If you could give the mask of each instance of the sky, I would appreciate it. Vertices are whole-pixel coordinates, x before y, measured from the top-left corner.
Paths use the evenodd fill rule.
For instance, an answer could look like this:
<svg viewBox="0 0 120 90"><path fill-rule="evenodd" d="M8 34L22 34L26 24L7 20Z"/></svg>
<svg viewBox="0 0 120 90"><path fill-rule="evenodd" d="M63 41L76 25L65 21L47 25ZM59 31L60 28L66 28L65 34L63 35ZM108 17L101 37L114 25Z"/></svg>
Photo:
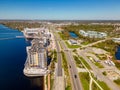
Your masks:
<svg viewBox="0 0 120 90"><path fill-rule="evenodd" d="M0 0L0 19L29 19L50 20L120 20L120 0Z"/></svg>

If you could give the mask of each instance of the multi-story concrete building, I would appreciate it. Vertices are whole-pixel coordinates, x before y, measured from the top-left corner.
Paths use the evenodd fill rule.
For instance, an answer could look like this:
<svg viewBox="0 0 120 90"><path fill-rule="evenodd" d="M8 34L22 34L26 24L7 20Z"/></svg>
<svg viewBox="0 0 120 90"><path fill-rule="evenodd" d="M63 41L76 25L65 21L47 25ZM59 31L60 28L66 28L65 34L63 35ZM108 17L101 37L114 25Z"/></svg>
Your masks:
<svg viewBox="0 0 120 90"><path fill-rule="evenodd" d="M23 71L26 76L42 76L46 75L49 71L47 68L47 48L50 37L49 37L50 35L49 30L44 28L38 28L36 29L28 29L24 31L24 33L25 37L30 34L34 34L33 35L33 36L31 35L31 36L33 39L31 43L32 43L32 45L27 47L27 55L28 53L27 59L25 65L25 67Z"/></svg>
<svg viewBox="0 0 120 90"><path fill-rule="evenodd" d="M47 53L46 55L47 52L43 44L38 42L36 43L37 42L33 43L32 47L27 47L28 51L27 49L28 53L28 62L30 67L36 67L43 68L47 68Z"/></svg>

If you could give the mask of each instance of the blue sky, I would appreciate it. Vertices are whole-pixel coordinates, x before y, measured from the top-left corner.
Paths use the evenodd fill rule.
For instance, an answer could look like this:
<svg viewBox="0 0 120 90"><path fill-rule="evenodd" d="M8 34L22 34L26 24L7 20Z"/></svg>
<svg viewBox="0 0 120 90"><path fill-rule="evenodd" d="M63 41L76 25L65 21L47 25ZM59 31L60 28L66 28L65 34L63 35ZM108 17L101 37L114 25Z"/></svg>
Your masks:
<svg viewBox="0 0 120 90"><path fill-rule="evenodd" d="M0 19L41 19L58 20L120 20L120 0L0 0Z"/></svg>

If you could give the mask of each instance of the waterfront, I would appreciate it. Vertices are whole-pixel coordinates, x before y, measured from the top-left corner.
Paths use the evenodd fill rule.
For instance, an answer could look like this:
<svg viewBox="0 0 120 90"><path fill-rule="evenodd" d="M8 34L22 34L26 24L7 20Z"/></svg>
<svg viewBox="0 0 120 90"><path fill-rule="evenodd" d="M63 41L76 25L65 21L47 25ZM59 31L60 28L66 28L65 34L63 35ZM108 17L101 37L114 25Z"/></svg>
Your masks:
<svg viewBox="0 0 120 90"><path fill-rule="evenodd" d="M117 50L115 54L116 59L119 60L120 60L120 46L116 47L117 49Z"/></svg>
<svg viewBox="0 0 120 90"><path fill-rule="evenodd" d="M29 78L24 76L23 72L24 64L25 63L27 54L26 53L26 46L29 46L30 44L30 42L25 40L24 38L19 38L21 39L12 39L4 40L0 40L0 90L42 90L43 88L43 77L33 78ZM2 25L0 25L0 39L5 38L15 38L17 36L23 36L23 34L17 30L13 30Z"/></svg>

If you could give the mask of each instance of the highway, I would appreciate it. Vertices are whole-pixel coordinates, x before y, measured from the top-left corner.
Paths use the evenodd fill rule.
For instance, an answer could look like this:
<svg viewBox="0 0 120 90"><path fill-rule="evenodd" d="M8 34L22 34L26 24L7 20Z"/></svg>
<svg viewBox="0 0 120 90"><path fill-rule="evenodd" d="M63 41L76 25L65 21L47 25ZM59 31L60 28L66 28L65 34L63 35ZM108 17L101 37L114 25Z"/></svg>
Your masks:
<svg viewBox="0 0 120 90"><path fill-rule="evenodd" d="M60 41L62 47L65 53L68 64L68 67L70 75L72 86L72 90L83 90L82 87L82 83L81 85L78 73L75 62L74 63L74 59L72 55L72 52L68 50L68 49L64 42L60 39L59 35L57 35L58 37L57 36L58 40L59 41Z"/></svg>
<svg viewBox="0 0 120 90"><path fill-rule="evenodd" d="M61 45L65 54L67 60L69 73L70 75L70 80L71 78L70 82L71 80L72 90L83 90L82 85L80 81L80 80L77 69L76 65L74 61L74 59L72 55L72 53L67 47L63 41L61 39L57 33L56 34L56 36L53 32L55 32L57 32L53 30L55 30L53 26L52 28L52 33L54 34L55 41L56 43L57 53L58 57L57 55L58 59L58 76L62 74L62 67L61 63L62 65L61 60L60 45L58 43L60 42Z"/></svg>
<svg viewBox="0 0 120 90"><path fill-rule="evenodd" d="M57 74L58 76L62 76L62 63L61 59L62 59L60 48L59 43L58 45L58 41L55 35L56 48L57 50L57 55L58 65L57 63L58 66L57 67L58 71L57 69Z"/></svg>
<svg viewBox="0 0 120 90"><path fill-rule="evenodd" d="M53 33L55 40L56 47L57 53L57 58L58 62L57 67L57 76L62 76L62 57L59 43L57 38L54 34L53 30L50 31Z"/></svg>
<svg viewBox="0 0 120 90"><path fill-rule="evenodd" d="M57 52L57 61L55 73L56 75L55 74L54 86L53 90L65 90L65 84L64 75L62 71L62 61L61 48L59 44L59 42L57 38L54 34L53 32L52 32L55 39L56 48Z"/></svg>

